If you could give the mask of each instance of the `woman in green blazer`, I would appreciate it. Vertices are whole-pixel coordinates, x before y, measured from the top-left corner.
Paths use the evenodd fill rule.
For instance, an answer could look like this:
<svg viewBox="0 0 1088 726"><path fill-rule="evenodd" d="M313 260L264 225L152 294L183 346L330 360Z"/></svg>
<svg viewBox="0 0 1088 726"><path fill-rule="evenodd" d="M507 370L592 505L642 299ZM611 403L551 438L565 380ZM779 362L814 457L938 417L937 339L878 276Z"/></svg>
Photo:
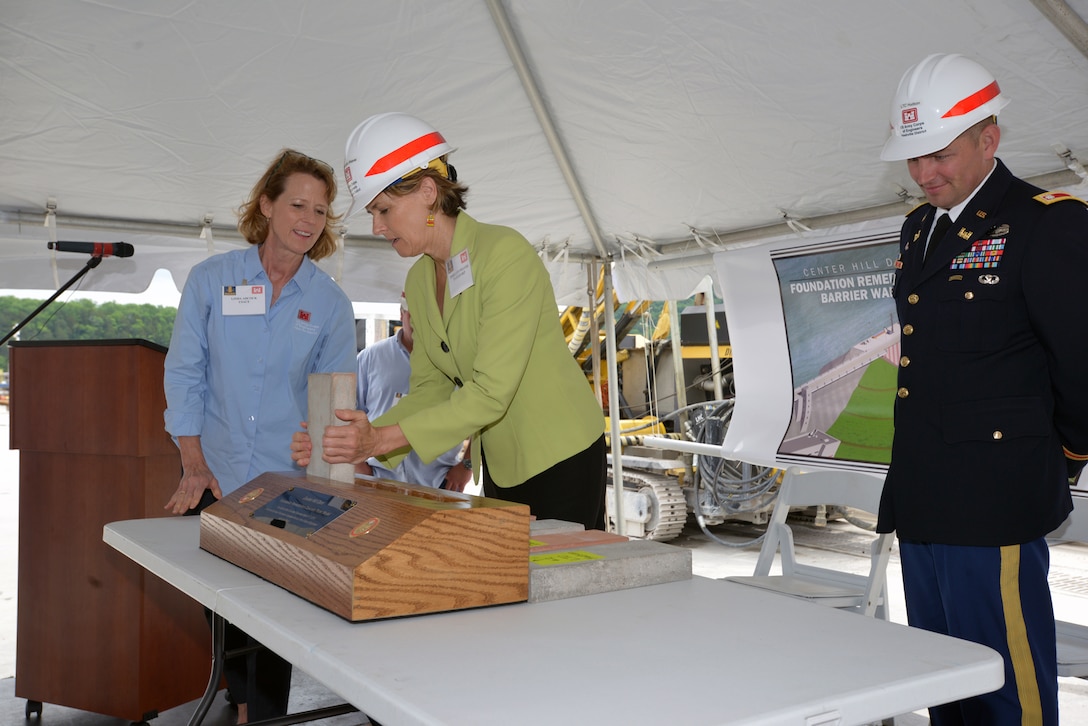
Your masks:
<svg viewBox="0 0 1088 726"><path fill-rule="evenodd" d="M467 191L445 159L452 150L439 133L421 120L404 114L384 114L367 119L349 138L345 173L353 198L352 212L364 207L372 216L374 234L384 236L402 257L421 257L409 270L404 288L415 331L409 394L373 423L360 411L337 411L337 416L351 425L326 428L323 439L324 458L332 463L361 462L372 456L388 459L392 467L411 447L426 462L471 436L473 471L486 496L526 503L536 517L578 522L591 529L604 529L605 452L603 414L586 379L565 344L549 275L529 242L513 229L480 223L463 211ZM310 440L300 433L291 446L300 465L309 461Z"/></svg>

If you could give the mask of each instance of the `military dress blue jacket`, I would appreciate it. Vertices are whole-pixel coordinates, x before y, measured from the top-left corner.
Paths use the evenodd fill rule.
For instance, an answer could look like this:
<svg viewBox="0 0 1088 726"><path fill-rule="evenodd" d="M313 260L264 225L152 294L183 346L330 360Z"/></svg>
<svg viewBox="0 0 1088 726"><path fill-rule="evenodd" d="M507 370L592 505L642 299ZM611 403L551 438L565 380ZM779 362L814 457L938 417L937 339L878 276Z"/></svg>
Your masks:
<svg viewBox="0 0 1088 726"><path fill-rule="evenodd" d="M952 545L999 546L1026 542L1044 536L1060 525L1071 509L1068 473L1082 465L1088 449L1088 302L1083 291L1088 265L1088 206L1067 194L1045 192L1013 176L999 159L993 172L923 262L925 240L934 221L935 208L927 203L910 212L902 228L894 294L902 332L892 456L879 511L878 532L897 531L900 538Z"/></svg>

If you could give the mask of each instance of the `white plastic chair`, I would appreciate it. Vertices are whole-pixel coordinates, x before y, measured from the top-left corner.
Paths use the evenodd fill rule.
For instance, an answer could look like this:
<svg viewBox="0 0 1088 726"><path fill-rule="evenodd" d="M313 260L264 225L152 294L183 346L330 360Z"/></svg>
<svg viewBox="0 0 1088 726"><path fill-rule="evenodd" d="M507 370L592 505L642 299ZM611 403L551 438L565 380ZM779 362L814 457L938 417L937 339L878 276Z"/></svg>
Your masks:
<svg viewBox="0 0 1088 726"><path fill-rule="evenodd" d="M1057 637L1058 675L1088 678L1088 625L1058 620L1056 623ZM1073 495L1074 510L1062 525L1047 537L1048 541L1055 543L1062 541L1088 543L1088 497Z"/></svg>
<svg viewBox="0 0 1088 726"><path fill-rule="evenodd" d="M886 572L894 542L894 533L880 534L872 544L869 573L862 575L797 562L792 531L786 519L792 508L826 505L844 506L870 513L877 512L883 483L881 479L865 473L825 470L804 471L792 467L785 474L753 575L727 577L729 581L761 588L827 606L850 610L888 620ZM776 554L780 555L782 574L772 575L771 570Z"/></svg>

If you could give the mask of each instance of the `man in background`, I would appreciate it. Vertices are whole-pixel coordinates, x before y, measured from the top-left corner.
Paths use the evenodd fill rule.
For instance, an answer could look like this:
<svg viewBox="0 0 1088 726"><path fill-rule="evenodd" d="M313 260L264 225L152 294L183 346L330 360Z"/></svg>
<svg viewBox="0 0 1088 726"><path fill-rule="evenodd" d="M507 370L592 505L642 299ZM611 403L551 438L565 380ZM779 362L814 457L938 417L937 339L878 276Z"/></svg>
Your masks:
<svg viewBox="0 0 1088 726"><path fill-rule="evenodd" d="M357 356L358 372L358 406L373 420L394 406L409 391L410 357L413 346L411 318L403 292L400 301L402 326L395 335L375 343L361 351ZM462 444L446 452L429 464L423 462L413 449L393 471L383 467L377 459L372 458L356 467L357 473L461 492L472 478L471 461L463 456L466 447Z"/></svg>

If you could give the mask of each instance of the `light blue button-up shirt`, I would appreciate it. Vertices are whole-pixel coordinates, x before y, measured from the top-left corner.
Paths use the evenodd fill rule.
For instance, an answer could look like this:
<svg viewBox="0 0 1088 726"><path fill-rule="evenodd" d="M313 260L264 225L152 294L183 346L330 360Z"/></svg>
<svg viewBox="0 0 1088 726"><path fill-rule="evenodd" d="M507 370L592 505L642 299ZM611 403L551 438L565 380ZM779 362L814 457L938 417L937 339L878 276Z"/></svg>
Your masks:
<svg viewBox="0 0 1088 726"><path fill-rule="evenodd" d="M389 410L409 391L410 371L410 354L402 343L399 331L396 335L377 342L367 347L358 354L358 398L360 410L366 411L369 418L373 419ZM374 476L437 488L441 487L450 468L459 464L460 443L430 463L424 463L414 451L410 452L394 470L387 469L378 459L371 458L368 462L373 469Z"/></svg>
<svg viewBox="0 0 1088 726"><path fill-rule="evenodd" d="M348 298L330 277L307 258L270 307L272 287L260 261L256 244L244 250L232 251L209 258L192 269L184 287L165 364L166 429L173 437L199 435L205 457L224 495L265 472L297 470L290 456L290 437L308 417L307 384L310 373L355 372L356 347L353 308ZM224 286L266 285L265 314L223 315Z"/></svg>

